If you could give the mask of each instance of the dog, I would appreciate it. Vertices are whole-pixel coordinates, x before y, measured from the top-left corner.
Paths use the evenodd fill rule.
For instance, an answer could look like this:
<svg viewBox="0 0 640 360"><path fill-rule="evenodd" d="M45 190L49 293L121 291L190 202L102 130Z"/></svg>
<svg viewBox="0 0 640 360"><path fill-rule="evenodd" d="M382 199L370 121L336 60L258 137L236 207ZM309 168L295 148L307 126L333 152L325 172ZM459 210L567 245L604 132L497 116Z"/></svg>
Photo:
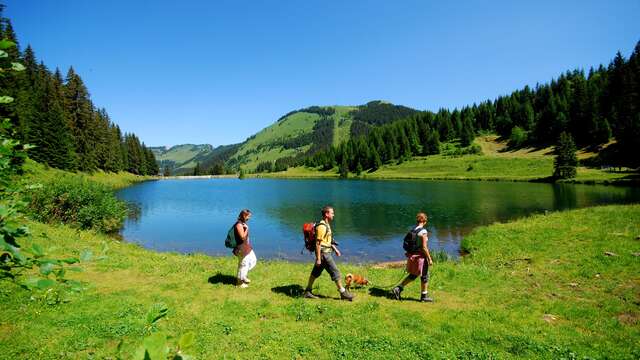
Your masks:
<svg viewBox="0 0 640 360"><path fill-rule="evenodd" d="M360 287L369 285L369 280L364 277L356 274L352 274L350 273L345 276L345 287L348 291L351 288L352 284L356 287Z"/></svg>

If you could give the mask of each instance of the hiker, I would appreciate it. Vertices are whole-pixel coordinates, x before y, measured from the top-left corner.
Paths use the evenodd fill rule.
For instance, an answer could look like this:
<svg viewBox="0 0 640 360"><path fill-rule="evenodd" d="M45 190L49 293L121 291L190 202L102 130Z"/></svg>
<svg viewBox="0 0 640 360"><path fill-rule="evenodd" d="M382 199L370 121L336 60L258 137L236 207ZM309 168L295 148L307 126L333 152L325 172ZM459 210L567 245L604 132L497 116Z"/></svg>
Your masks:
<svg viewBox="0 0 640 360"><path fill-rule="evenodd" d="M392 289L391 294L396 300L401 300L401 294L405 286L412 282L419 276L421 281L421 291L420 302L433 302L433 300L428 294L429 267L434 265L427 245L428 241L428 233L425 227L427 223L427 215L421 212L416 215L416 225L409 231L405 237L403 246L406 252L407 262L407 270L409 273L401 283Z"/></svg>
<svg viewBox="0 0 640 360"><path fill-rule="evenodd" d="M336 285L340 294L340 298L344 300L352 301L354 297L342 284L341 274L336 265L332 255L333 251L337 256L341 256L340 252L333 241L333 236L330 224L334 217L334 209L330 206L326 206L321 209L322 216L322 220L316 224L316 230L315 263L310 275L306 289L304 293L304 297L314 299L319 298L311 292L314 281L320 276L325 268Z"/></svg>
<svg viewBox="0 0 640 360"><path fill-rule="evenodd" d="M236 243L236 245L233 250L233 254L238 257L237 287L246 288L251 281L247 276L249 271L256 266L257 260L249 238L249 229L247 223L251 216L251 211L247 209L243 209L239 214L236 224L234 226L234 232Z"/></svg>

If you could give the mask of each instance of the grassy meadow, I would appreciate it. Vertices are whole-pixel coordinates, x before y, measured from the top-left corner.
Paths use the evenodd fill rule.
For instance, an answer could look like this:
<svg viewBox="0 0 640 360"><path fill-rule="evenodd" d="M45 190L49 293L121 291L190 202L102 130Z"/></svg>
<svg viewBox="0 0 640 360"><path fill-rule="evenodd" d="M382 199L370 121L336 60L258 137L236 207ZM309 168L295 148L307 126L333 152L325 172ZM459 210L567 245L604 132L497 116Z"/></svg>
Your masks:
<svg viewBox="0 0 640 360"><path fill-rule="evenodd" d="M544 148L540 149L528 148L513 150L508 148L506 141L502 141L495 135L477 137L475 141L482 150L482 154L454 155L443 155L419 156L400 163L390 163L373 172L363 172L359 177L369 179L421 179L444 180L489 180L512 181L544 181L552 175L554 157L552 148ZM616 172L579 166L577 170L577 177L566 181L576 183L612 183L631 184L638 181L637 174L626 172ZM302 167L295 167L282 172L259 175L263 177L292 178L338 178L337 168L327 171ZM596 154L581 151L577 154L580 159L585 159ZM358 177L356 173L349 176Z"/></svg>
<svg viewBox="0 0 640 360"><path fill-rule="evenodd" d="M198 358L286 358L437 359L550 358L638 359L640 349L640 205L598 207L531 217L519 221L479 228L465 239L463 247L471 253L460 260L436 263L432 270L430 287L435 303L418 303L419 284L414 282L405 291L406 300L399 302L385 298L388 288L403 277L403 269L338 263L341 271L366 275L373 285L355 290L356 298L352 303L337 300L338 294L326 273L316 282L316 292L326 298L310 301L300 297L312 262L304 264L261 260L250 274L253 281L248 290L233 287L236 260L230 256L213 258L200 254L184 255L154 252L89 231L79 231L68 227L28 223L33 235L31 241L41 245L52 256L78 256L81 252L94 254L91 260L80 263L81 272L69 272L68 277L84 282L86 289L80 293L30 292L8 281L0 289L0 358L130 358L150 334L161 330L177 338L182 334L194 333L194 345L190 354ZM154 329L144 324L148 310L161 303L170 310Z"/></svg>

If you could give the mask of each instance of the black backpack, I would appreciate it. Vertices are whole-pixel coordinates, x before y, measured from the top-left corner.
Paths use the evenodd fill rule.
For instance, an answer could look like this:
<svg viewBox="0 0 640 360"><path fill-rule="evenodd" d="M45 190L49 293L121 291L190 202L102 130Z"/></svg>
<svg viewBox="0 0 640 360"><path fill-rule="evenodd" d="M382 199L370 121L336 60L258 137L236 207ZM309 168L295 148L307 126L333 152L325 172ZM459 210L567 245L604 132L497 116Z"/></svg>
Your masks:
<svg viewBox="0 0 640 360"><path fill-rule="evenodd" d="M414 252L418 252L421 248L422 245L420 241L419 243L417 234L425 228L420 227L411 230L406 234L403 240L403 249L407 252L411 253Z"/></svg>

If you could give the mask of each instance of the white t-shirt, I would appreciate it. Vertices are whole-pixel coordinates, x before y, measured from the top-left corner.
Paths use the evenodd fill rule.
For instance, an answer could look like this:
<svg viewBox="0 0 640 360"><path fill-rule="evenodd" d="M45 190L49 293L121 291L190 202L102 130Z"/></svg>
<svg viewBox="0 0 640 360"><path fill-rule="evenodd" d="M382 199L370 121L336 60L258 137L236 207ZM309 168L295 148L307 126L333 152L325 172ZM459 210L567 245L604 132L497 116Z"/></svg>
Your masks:
<svg viewBox="0 0 640 360"><path fill-rule="evenodd" d="M419 237L421 237L423 235L427 235L428 232L427 231L425 228L421 228L421 230L417 232L416 236ZM417 231L420 227L416 225L412 230L413 232Z"/></svg>

